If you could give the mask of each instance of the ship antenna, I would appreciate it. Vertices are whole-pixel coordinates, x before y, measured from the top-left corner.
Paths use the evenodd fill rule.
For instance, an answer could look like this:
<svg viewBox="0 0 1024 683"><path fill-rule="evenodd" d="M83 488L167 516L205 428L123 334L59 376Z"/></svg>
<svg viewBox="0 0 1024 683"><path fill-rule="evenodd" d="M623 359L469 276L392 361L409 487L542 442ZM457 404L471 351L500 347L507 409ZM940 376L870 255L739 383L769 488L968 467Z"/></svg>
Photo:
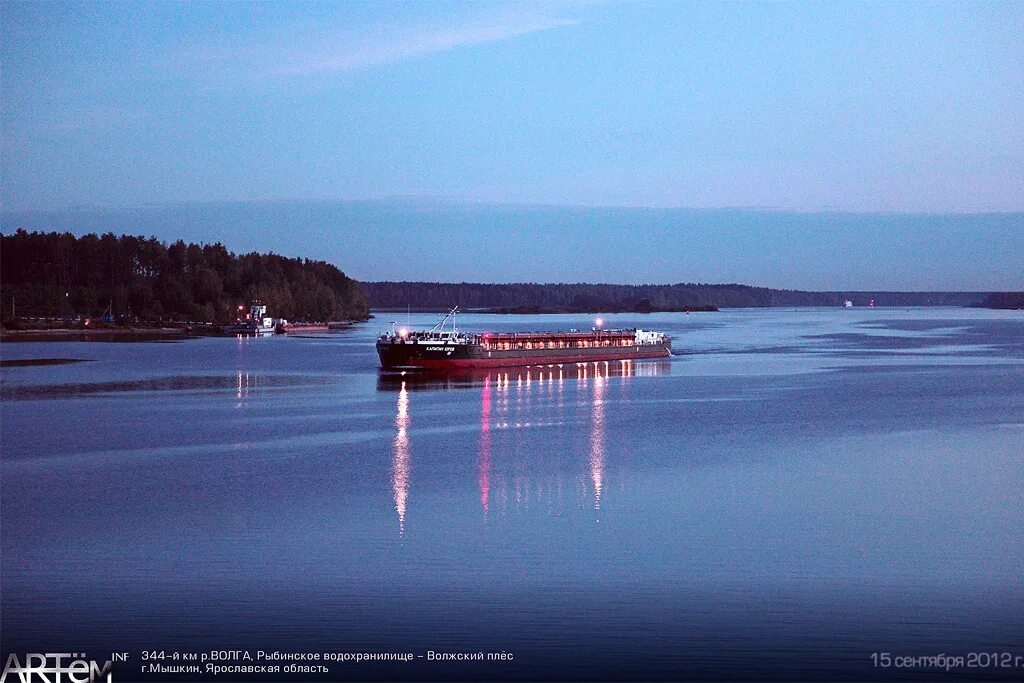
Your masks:
<svg viewBox="0 0 1024 683"><path fill-rule="evenodd" d="M460 307L456 306L443 317L439 323L435 324L431 331L436 330L443 333L445 323L447 322L449 318L452 318L452 324L453 336L456 330L455 325L455 319L454 317L457 313Z"/></svg>

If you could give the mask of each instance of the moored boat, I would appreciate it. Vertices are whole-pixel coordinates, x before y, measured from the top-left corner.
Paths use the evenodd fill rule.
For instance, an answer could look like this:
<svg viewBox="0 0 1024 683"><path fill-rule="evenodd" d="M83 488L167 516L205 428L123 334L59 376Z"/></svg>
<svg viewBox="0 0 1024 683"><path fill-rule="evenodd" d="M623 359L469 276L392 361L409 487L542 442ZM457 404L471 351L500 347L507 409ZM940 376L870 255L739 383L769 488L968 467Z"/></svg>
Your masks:
<svg viewBox="0 0 1024 683"><path fill-rule="evenodd" d="M253 303L244 318L239 313L239 317L234 324L226 325L221 329L227 334L250 336L273 335L276 331L275 319L266 316L267 306L257 301ZM239 311L244 309L240 304Z"/></svg>

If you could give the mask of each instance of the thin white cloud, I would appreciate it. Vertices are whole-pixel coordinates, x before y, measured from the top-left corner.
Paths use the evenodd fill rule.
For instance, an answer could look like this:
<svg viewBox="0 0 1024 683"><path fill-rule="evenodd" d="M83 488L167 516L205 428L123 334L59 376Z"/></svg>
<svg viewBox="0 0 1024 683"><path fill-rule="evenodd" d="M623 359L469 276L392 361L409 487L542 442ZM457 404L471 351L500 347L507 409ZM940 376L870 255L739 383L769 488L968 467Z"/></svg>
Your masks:
<svg viewBox="0 0 1024 683"><path fill-rule="evenodd" d="M285 62L270 72L280 75L303 75L321 73L353 72L379 65L384 65L464 47L503 41L529 34L578 24L577 20L557 16L529 15L521 13L507 13L497 16L472 19L446 25L424 25L412 27L378 26L356 33L347 32L322 40L316 48L287 55Z"/></svg>
<svg viewBox="0 0 1024 683"><path fill-rule="evenodd" d="M411 24L398 22L341 28L294 26L273 36L265 35L251 42L185 47L167 65L169 72L221 86L242 81L349 73L476 45L497 43L530 34L576 25L580 22L555 11L563 5L527 5L523 4L497 12Z"/></svg>

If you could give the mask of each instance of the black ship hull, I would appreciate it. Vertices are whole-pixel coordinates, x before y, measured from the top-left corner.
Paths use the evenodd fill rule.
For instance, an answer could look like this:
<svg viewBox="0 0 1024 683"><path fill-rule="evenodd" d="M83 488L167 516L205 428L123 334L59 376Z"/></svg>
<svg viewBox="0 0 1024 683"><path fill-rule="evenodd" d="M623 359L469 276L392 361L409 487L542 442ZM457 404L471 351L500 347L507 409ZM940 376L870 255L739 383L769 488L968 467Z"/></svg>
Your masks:
<svg viewBox="0 0 1024 683"><path fill-rule="evenodd" d="M659 344L643 344L573 348L491 349L476 344L440 343L413 341L378 341L377 351L383 368L419 368L440 370L451 369L507 367L632 359L663 358L671 355L670 341Z"/></svg>

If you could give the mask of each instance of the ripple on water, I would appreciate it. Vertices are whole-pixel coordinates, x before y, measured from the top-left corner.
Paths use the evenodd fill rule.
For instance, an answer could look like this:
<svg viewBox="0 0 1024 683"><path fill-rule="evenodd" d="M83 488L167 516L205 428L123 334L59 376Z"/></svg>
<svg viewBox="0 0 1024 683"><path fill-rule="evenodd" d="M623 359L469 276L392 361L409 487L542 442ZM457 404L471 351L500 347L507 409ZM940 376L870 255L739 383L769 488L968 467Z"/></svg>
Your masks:
<svg viewBox="0 0 1024 683"><path fill-rule="evenodd" d="M8 387L3 390L3 400L20 400L53 399L126 392L203 391L234 390L238 387L239 379L237 375L176 375L125 381L43 384ZM289 388L329 384L333 380L326 376L276 374L254 376L260 388ZM247 384L247 389L256 388L251 384Z"/></svg>

